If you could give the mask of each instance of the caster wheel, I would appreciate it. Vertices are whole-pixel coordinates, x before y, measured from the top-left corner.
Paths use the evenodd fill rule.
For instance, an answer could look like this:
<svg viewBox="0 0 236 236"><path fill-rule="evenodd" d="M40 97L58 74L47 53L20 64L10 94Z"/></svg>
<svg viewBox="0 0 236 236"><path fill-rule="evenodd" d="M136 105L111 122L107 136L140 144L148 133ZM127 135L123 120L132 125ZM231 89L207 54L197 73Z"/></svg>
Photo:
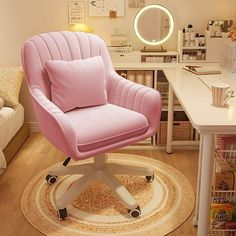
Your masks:
<svg viewBox="0 0 236 236"><path fill-rule="evenodd" d="M46 178L47 183L50 184L50 185L55 183L57 179L57 176L47 175Z"/></svg>
<svg viewBox="0 0 236 236"><path fill-rule="evenodd" d="M65 208L63 209L58 209L57 213L59 220L65 220L66 217L67 219L67 209Z"/></svg>
<svg viewBox="0 0 236 236"><path fill-rule="evenodd" d="M148 182L153 182L154 179L154 175L150 176L147 176L145 177Z"/></svg>
<svg viewBox="0 0 236 236"><path fill-rule="evenodd" d="M131 217L136 218L140 216L141 214L141 210L139 206L136 207L136 208L132 210L128 210L128 214L129 213Z"/></svg>

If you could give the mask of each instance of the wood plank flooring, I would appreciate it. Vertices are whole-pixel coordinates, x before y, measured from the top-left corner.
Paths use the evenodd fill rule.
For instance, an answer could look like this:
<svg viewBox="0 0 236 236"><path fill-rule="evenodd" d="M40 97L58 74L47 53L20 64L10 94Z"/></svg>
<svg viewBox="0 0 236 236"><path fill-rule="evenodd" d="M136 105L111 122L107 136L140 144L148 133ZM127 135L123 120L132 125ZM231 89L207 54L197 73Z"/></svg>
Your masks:
<svg viewBox="0 0 236 236"><path fill-rule="evenodd" d="M57 150L39 133L33 133L10 163L4 174L0 176L0 236L42 236L42 234L32 227L24 217L21 211L20 203L22 194L27 183L38 173L49 166L65 159L65 157L61 152ZM123 150L116 152L124 153L128 153L147 156L164 162L179 170L188 178L194 189L196 189L198 157L198 151L187 151L177 150L171 155L166 154L165 150L147 150L143 151L139 150ZM173 232L167 236L196 236L197 232L196 228L192 226L192 223L193 213L186 222Z"/></svg>

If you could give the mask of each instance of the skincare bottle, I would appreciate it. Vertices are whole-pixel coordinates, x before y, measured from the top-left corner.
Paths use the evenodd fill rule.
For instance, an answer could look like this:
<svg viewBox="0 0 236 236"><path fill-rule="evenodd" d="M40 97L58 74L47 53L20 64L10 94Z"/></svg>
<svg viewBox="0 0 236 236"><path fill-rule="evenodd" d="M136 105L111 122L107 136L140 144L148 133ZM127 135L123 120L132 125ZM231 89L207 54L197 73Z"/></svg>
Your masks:
<svg viewBox="0 0 236 236"><path fill-rule="evenodd" d="M204 35L200 35L200 46L205 46L205 36Z"/></svg>
<svg viewBox="0 0 236 236"><path fill-rule="evenodd" d="M196 33L195 38L195 47L198 47L200 42L200 38L198 33Z"/></svg>
<svg viewBox="0 0 236 236"><path fill-rule="evenodd" d="M183 34L183 43L182 41L183 45L181 46L186 46L186 37L185 33L186 35L185 28L182 30Z"/></svg>
<svg viewBox="0 0 236 236"><path fill-rule="evenodd" d="M185 32L184 35L184 46L186 47L190 46L190 33L189 28L185 28L184 31Z"/></svg>
<svg viewBox="0 0 236 236"><path fill-rule="evenodd" d="M193 47L195 46L195 30L194 30L192 25L188 25L189 33L190 39L189 37L190 42L190 46Z"/></svg>

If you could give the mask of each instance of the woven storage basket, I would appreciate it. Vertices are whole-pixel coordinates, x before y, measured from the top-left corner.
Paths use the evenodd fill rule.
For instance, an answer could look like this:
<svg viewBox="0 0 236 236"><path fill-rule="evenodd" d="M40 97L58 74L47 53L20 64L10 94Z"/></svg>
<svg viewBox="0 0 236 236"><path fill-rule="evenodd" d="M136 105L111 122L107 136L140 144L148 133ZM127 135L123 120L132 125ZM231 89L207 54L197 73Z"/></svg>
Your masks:
<svg viewBox="0 0 236 236"><path fill-rule="evenodd" d="M193 128L190 122L188 121L174 121L173 124L173 140L193 140ZM159 131L157 135L157 144L160 145L166 145L167 141L167 122L165 121L161 121L160 123L160 127Z"/></svg>

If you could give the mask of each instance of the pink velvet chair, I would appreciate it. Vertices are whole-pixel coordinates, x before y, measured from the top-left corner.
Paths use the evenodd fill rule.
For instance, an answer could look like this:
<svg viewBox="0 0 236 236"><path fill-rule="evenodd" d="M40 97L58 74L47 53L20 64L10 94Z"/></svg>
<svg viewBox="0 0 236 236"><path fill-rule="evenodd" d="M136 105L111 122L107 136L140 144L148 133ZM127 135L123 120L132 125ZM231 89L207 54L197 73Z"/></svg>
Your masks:
<svg viewBox="0 0 236 236"><path fill-rule="evenodd" d="M58 210L59 219L65 219L67 215L66 207L80 194L92 179L99 177L105 181L123 203L132 217L137 217L141 215L141 210L134 198L117 180L114 175L117 174L123 174L138 175L146 177L147 181L151 182L154 177L153 169L144 167L138 167L128 166L106 162L107 157L106 152L112 151L135 143L151 136L155 134L159 125L161 110L161 100L159 92L155 90L135 83L127 80L117 74L112 65L107 48L103 40L96 35L79 32L54 32L37 35L32 37L26 41L22 49L22 61L28 86L37 120L42 133L53 145L64 153L68 157L61 167L51 170L46 178L49 184L55 183L58 175L83 174L60 198L56 200L56 207ZM65 61L83 60L101 55L105 68L105 72L107 103L100 106L80 107L64 112L52 102L51 93L51 86L45 64L50 60ZM88 158L93 158L93 164L80 164L79 161ZM71 158L78 162L79 165L75 165L67 166Z"/></svg>

